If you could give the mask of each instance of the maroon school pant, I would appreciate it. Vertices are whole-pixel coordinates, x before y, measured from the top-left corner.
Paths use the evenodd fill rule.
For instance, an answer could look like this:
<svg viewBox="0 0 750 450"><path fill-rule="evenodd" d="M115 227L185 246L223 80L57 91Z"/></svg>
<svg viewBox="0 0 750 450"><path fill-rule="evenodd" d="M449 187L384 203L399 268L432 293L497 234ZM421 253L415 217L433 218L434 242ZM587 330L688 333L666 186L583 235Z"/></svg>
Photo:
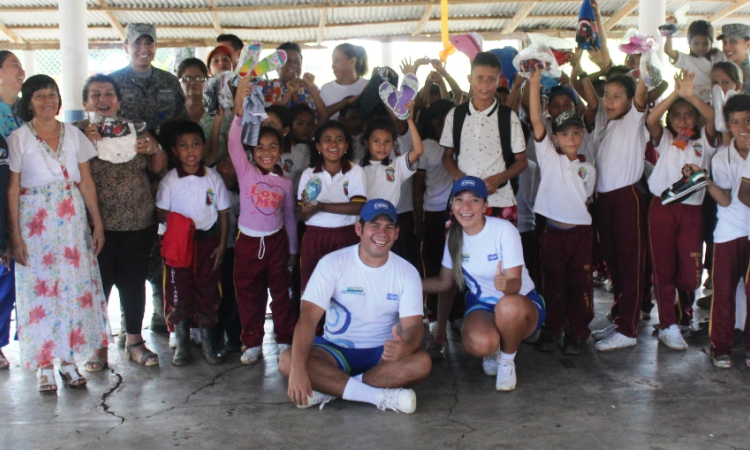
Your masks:
<svg viewBox="0 0 750 450"><path fill-rule="evenodd" d="M700 284L702 269L702 253L703 221L702 206L678 203L670 205L663 205L661 198L653 197L649 211L649 232L654 282L661 329L665 329L674 324L678 324L678 319L686 319L675 315L688 314L687 321L692 315L692 304L695 298L694 292ZM682 294L677 297L679 307L675 308L676 290L680 290ZM688 308L682 303L689 303Z"/></svg>
<svg viewBox="0 0 750 450"><path fill-rule="evenodd" d="M730 355L734 340L736 289L740 278L745 277L746 288L750 286L747 282L748 276L748 263L750 255L750 244L747 237L741 237L734 240L722 243L715 243L713 254L714 261L711 275L713 279L713 299L710 314L709 331L710 335L712 356ZM745 325L745 348L750 349L750 318L749 313Z"/></svg>
<svg viewBox="0 0 750 450"><path fill-rule="evenodd" d="M220 245L219 234L194 240L193 261L191 267L183 268L174 268L164 263L165 272L164 283L164 295L165 317L168 323L173 325L184 319L192 320L198 327L209 328L215 326L218 320L217 312L221 302L220 285L221 270L213 270L214 260L210 255Z"/></svg>
<svg viewBox="0 0 750 450"><path fill-rule="evenodd" d="M329 228L313 226L308 226L300 246L300 264L301 288L303 295L307 284L318 262L323 256L340 249L359 243L359 238L355 231L354 225L344 226L346 227Z"/></svg>
<svg viewBox="0 0 750 450"><path fill-rule="evenodd" d="M592 276L591 269L593 246L593 226L580 225L566 230L557 228L547 223L539 239L542 269L542 293L545 303L547 314L543 330L555 336L561 336L567 323L570 336L583 340L589 339L590 333L589 325L594 317Z"/></svg>
<svg viewBox="0 0 750 450"><path fill-rule="evenodd" d="M644 287L646 248L646 216L647 208L642 194L634 184L605 193L598 193L594 202L596 226L599 233L602 253L613 285L615 305L612 309L618 312L614 318L617 331L628 337L636 338Z"/></svg>
<svg viewBox="0 0 750 450"><path fill-rule="evenodd" d="M446 236L446 223L449 214L445 211L424 211L423 219L424 225L424 239L421 246L421 252L425 277L429 277L438 276L441 270L443 254ZM432 322L437 320L438 294L427 294L425 300L425 307L427 314L428 320Z"/></svg>
<svg viewBox="0 0 750 450"><path fill-rule="evenodd" d="M291 274L288 264L290 258L287 232L283 229L273 234L263 237L253 237L240 233L235 243L235 254L234 283L240 320L242 327L241 340L246 349L262 345L264 334L264 327L268 289L271 294L271 308L277 344L291 344L295 323L295 314L291 299Z"/></svg>

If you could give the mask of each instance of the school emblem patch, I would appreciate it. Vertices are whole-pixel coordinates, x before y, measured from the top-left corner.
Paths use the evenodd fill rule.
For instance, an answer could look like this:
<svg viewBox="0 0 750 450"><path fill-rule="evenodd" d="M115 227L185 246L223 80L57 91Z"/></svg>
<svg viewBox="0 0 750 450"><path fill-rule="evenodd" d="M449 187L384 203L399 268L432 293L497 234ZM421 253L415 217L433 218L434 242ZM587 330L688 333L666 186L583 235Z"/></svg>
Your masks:
<svg viewBox="0 0 750 450"><path fill-rule="evenodd" d="M392 182L396 181L395 180L395 170L393 166L388 166L385 170L387 181Z"/></svg>
<svg viewBox="0 0 750 450"><path fill-rule="evenodd" d="M699 142L695 142L693 145L693 149L697 157L702 157L703 150L702 148L702 144Z"/></svg>
<svg viewBox="0 0 750 450"><path fill-rule="evenodd" d="M347 197L349 195L348 188L349 183L350 182L346 181L343 183L343 187L344 193Z"/></svg>
<svg viewBox="0 0 750 450"><path fill-rule="evenodd" d="M578 171L578 174L581 179L585 179L587 175L587 171L586 168L582 167L580 167Z"/></svg>
<svg viewBox="0 0 750 450"><path fill-rule="evenodd" d="M293 165L293 163L291 159L284 159L283 162L283 171L288 173L291 172Z"/></svg>
<svg viewBox="0 0 750 450"><path fill-rule="evenodd" d="M214 204L215 198L215 194L213 190L209 188L206 192L206 205L210 206Z"/></svg>

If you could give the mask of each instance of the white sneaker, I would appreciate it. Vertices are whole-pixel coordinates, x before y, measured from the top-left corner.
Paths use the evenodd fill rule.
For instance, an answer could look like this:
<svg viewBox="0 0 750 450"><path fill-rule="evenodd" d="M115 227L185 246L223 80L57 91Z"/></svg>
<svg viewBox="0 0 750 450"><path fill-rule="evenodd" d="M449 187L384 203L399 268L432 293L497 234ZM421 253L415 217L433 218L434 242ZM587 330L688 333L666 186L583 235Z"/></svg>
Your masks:
<svg viewBox="0 0 750 450"><path fill-rule="evenodd" d="M195 344L200 345L202 342L200 330L199 328L191 328L190 331L190 338Z"/></svg>
<svg viewBox="0 0 750 450"><path fill-rule="evenodd" d="M601 351L610 351L633 346L637 345L637 339L628 337L616 331L608 337L596 343L595 346L596 350Z"/></svg>
<svg viewBox="0 0 750 450"><path fill-rule="evenodd" d="M414 391L410 389L400 388L395 389L384 389L381 393L377 408L384 411L388 409L401 413L412 414L416 408L416 395Z"/></svg>
<svg viewBox="0 0 750 450"><path fill-rule="evenodd" d="M169 347L172 348L176 348L178 344L178 338L176 332L170 332L169 335Z"/></svg>
<svg viewBox="0 0 750 450"><path fill-rule="evenodd" d="M438 322L436 321L434 321L429 323L429 331L430 335L434 338L436 335L438 326Z"/></svg>
<svg viewBox="0 0 750 450"><path fill-rule="evenodd" d="M713 358L713 365L718 368L724 369L728 369L733 367L733 363L730 356L728 355L721 355Z"/></svg>
<svg viewBox="0 0 750 450"><path fill-rule="evenodd" d="M496 391L511 391L515 389L517 380L515 370L515 363L512 361L497 365Z"/></svg>
<svg viewBox="0 0 750 450"><path fill-rule="evenodd" d="M482 366L485 374L489 376L493 376L497 375L498 371L497 367L499 358L500 348L496 352L490 355L483 358Z"/></svg>
<svg viewBox="0 0 750 450"><path fill-rule="evenodd" d="M296 405L298 409L306 409L318 405L320 405L319 409L322 410L325 404L336 399L336 397L325 394L318 391L313 390L312 396L309 396L307 400L307 405Z"/></svg>
<svg viewBox="0 0 750 450"><path fill-rule="evenodd" d="M683 338L679 327L675 323L668 328L659 330L658 337L659 341L668 347L675 350L687 350L688 345Z"/></svg>
<svg viewBox="0 0 750 450"><path fill-rule="evenodd" d="M291 349L291 344L277 344L278 357L279 356L285 351Z"/></svg>
<svg viewBox="0 0 750 450"><path fill-rule="evenodd" d="M262 346L258 346L254 347L245 349L241 357L241 363L247 365L252 364L256 364L262 357Z"/></svg>
<svg viewBox="0 0 750 450"><path fill-rule="evenodd" d="M593 339L598 341L599 340L606 339L614 333L616 329L616 325L613 323L608 325L604 328L593 332L592 335Z"/></svg>

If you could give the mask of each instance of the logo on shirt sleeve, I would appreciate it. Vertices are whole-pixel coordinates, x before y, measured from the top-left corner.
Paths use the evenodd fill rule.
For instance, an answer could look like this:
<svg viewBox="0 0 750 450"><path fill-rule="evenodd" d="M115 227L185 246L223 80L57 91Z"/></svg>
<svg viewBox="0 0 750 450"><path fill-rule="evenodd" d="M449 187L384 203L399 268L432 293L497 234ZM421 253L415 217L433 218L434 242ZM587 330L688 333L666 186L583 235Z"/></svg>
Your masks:
<svg viewBox="0 0 750 450"><path fill-rule="evenodd" d="M213 190L214 189L209 188L206 192L206 205L210 206L214 204L215 200L215 194Z"/></svg>
<svg viewBox="0 0 750 450"><path fill-rule="evenodd" d="M499 259L498 255L495 253L496 254L491 254L487 256L488 261L495 261Z"/></svg>
<svg viewBox="0 0 750 450"><path fill-rule="evenodd" d="M395 182L395 170L393 166L390 166L385 169L386 177L387 181L391 182Z"/></svg>
<svg viewBox="0 0 750 450"><path fill-rule="evenodd" d="M468 262L470 258L470 254L463 254L462 252L462 262Z"/></svg>
<svg viewBox="0 0 750 450"><path fill-rule="evenodd" d="M398 294L388 293L387 296L387 300L393 301L397 301L399 300L399 296Z"/></svg>

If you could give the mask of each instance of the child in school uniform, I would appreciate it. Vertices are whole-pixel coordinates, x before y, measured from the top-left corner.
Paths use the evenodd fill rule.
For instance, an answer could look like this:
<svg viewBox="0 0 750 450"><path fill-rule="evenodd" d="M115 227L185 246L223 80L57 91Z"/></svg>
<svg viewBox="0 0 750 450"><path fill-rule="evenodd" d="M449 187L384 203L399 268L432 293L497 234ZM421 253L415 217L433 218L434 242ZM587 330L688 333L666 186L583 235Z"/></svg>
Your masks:
<svg viewBox="0 0 750 450"><path fill-rule="evenodd" d="M718 204L718 221L714 232L713 299L710 316L711 355L714 366L720 368L729 368L733 366L731 356L734 339L736 291L738 283L743 276L747 287L748 262L750 258L750 244L748 240L748 229L750 225L750 209L747 205L750 201L750 168L748 168L748 154L750 150L750 96L738 94L727 101L723 111L732 139L728 146L721 148L712 159L712 180L709 180L708 191ZM746 359L750 358L750 342L749 333L745 332ZM750 329L750 324L746 318L745 330Z"/></svg>
<svg viewBox="0 0 750 450"><path fill-rule="evenodd" d="M637 329L644 289L646 249L646 207L644 197L636 185L644 174L644 152L646 147L647 133L645 125L647 100L647 89L642 77L637 83L625 74L608 78L603 106L608 120L598 122L594 133L595 165L597 173L596 189L597 193L594 203L594 220L599 234L602 253L612 280L615 301L613 323L602 330L594 333L594 337L599 340L594 348L600 351L609 351L637 345Z"/></svg>
<svg viewBox="0 0 750 450"><path fill-rule="evenodd" d="M311 152L310 167L302 173L297 194L298 204L297 214L305 223L307 227L300 246L300 265L301 287L303 291L320 258L333 251L358 243L359 239L354 229L359 213L367 198L362 167L351 163L352 139L342 124L336 121L328 120L319 126L314 133L315 150Z"/></svg>
<svg viewBox="0 0 750 450"><path fill-rule="evenodd" d="M220 288L220 269L226 246L228 231L228 212L231 205L224 182L218 172L205 166L201 160L207 140L199 124L188 121L178 121L168 128L173 134L170 140L173 144L172 151L176 159L176 167L168 172L160 182L156 197L157 215L160 223L174 223L192 221L191 225L170 230L168 226L162 241L162 255L166 253L166 248L190 248L189 235L193 234L192 253L181 267L174 267L165 257L164 297L166 321L175 326L178 340L172 363L177 366L190 365L189 334L190 324L192 320L201 328L202 350L206 361L213 365L224 361L214 347L216 340L214 328L218 320L217 312L221 301Z"/></svg>
<svg viewBox="0 0 750 450"><path fill-rule="evenodd" d="M654 196L649 209L649 234L660 326L658 339L668 347L677 350L687 350L687 344L680 333L679 322L680 316L685 315L688 323L692 314L692 305L695 299L695 290L699 287L702 271L702 249L703 221L702 206L705 190L700 190L692 193L680 203L663 204L661 194L684 177L686 173L706 171L715 152L717 136L713 108L699 98L694 85L695 74L686 71L675 76L675 90L649 113L646 123L659 158L648 181L649 189ZM667 115L666 132L660 121L666 111ZM699 124L702 115L707 124L702 128ZM679 293L675 306L675 293L677 289Z"/></svg>
<svg viewBox="0 0 750 450"><path fill-rule="evenodd" d="M548 134L542 117L540 91L541 70L535 70L530 78L530 117L534 133L536 153L541 172L541 180L534 207L535 212L546 218L546 223L539 236L541 260L543 272L542 292L547 308L547 317L536 346L539 350L547 352L555 351L566 327L563 349L565 354L575 355L583 353L586 341L590 335L589 325L594 316L591 271L593 236L592 218L586 205L594 190L596 171L593 165L578 160L578 153L584 141L585 125L582 117L572 111L564 110L552 118L552 135Z"/></svg>
<svg viewBox="0 0 750 450"><path fill-rule="evenodd" d="M690 24L687 31L690 54L684 54L673 49L672 35L667 35L663 52L669 56L671 62L676 68L694 73L695 94L705 103L711 103L711 72L713 65L719 62L726 61L726 57L722 51L712 46L714 42L714 29L712 24L705 20L696 20Z"/></svg>

